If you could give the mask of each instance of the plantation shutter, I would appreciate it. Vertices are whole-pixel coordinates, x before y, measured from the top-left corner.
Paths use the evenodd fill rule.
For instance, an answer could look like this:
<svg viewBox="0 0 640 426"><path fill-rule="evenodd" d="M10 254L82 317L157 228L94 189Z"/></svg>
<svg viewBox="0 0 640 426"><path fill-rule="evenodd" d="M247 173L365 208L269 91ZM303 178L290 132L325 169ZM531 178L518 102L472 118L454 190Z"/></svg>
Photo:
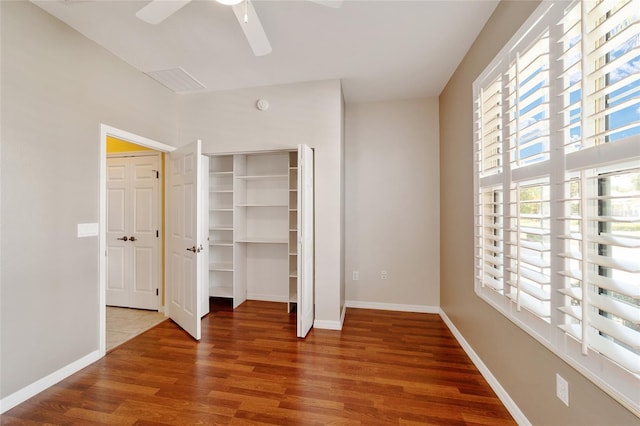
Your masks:
<svg viewBox="0 0 640 426"><path fill-rule="evenodd" d="M509 210L511 238L507 243L510 262L508 283L510 287L508 296L516 305L517 310L524 308L548 322L550 317L550 238L550 189L548 178L535 181L515 182L512 186L512 195Z"/></svg>
<svg viewBox="0 0 640 426"><path fill-rule="evenodd" d="M535 12L474 83L475 290L476 294L627 407L640 414L640 225L640 0L543 1Z"/></svg>
<svg viewBox="0 0 640 426"><path fill-rule="evenodd" d="M622 1L574 2L559 24L563 34L560 42L563 47L561 80L563 85L561 114L563 142L567 168L563 199L564 215L560 218L564 231L560 238L564 246L562 254L564 267L559 273L564 283L558 291L564 296L559 308L563 318L558 326L570 336L580 341L584 355L594 350L635 374L640 374L640 161L630 159L638 156L637 139L640 130L640 0Z"/></svg>

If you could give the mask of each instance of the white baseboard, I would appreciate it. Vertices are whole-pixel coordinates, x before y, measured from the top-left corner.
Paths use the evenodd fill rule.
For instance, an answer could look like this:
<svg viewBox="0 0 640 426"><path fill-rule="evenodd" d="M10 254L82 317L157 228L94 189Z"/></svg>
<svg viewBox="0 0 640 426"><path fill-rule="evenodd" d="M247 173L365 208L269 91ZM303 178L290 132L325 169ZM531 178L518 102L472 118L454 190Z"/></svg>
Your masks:
<svg viewBox="0 0 640 426"><path fill-rule="evenodd" d="M458 342L477 368L517 423L519 426L530 426L531 424L524 414L506 391L501 385L481 359L475 352L449 318L444 311L440 310L439 313L441 317Z"/></svg>
<svg viewBox="0 0 640 426"><path fill-rule="evenodd" d="M313 327L319 329L338 330L338 331L342 330L342 325L340 321L315 320L314 321Z"/></svg>
<svg viewBox="0 0 640 426"><path fill-rule="evenodd" d="M96 361L100 358L99 351L94 351L39 380L29 385L0 400L0 414L1 414L16 406L41 392Z"/></svg>
<svg viewBox="0 0 640 426"><path fill-rule="evenodd" d="M371 309L395 311L438 314L440 310L439 306L417 305L396 304L373 302L354 301L346 300L346 307L352 308Z"/></svg>

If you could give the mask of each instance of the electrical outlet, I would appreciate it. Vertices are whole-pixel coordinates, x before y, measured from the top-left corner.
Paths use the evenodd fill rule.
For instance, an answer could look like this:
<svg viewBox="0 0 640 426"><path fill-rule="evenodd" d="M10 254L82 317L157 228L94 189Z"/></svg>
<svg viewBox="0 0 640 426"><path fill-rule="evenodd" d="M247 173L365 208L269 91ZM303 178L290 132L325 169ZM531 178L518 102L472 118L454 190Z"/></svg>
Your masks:
<svg viewBox="0 0 640 426"><path fill-rule="evenodd" d="M380 279L383 280L387 280L388 276L388 274L386 270L382 270L380 273Z"/></svg>
<svg viewBox="0 0 640 426"><path fill-rule="evenodd" d="M352 272L352 280L354 281L358 281L359 279L359 271L355 270L353 271Z"/></svg>
<svg viewBox="0 0 640 426"><path fill-rule="evenodd" d="M562 377L558 374L556 374L556 396L567 406L569 406L569 385L567 381Z"/></svg>

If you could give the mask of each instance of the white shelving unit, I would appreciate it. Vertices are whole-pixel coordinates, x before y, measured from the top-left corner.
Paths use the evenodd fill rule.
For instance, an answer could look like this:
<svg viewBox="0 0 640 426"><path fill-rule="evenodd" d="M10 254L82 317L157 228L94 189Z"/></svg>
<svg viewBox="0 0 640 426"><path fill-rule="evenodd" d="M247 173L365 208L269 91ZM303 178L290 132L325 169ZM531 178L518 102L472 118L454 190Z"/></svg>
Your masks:
<svg viewBox="0 0 640 426"><path fill-rule="evenodd" d="M237 307L247 299L285 302L288 310L299 315L300 262L298 256L300 192L298 187L299 151L275 151L273 152L237 154L210 156L210 189L209 206L210 229L209 296L233 298L233 307ZM304 191L313 197L312 185ZM313 314L313 300L306 308ZM312 237L312 231L307 233Z"/></svg>
<svg viewBox="0 0 640 426"><path fill-rule="evenodd" d="M216 297L233 297L234 281L234 253L233 249L234 233L233 210L234 203L233 174L233 155L210 157L209 164L209 288L209 296Z"/></svg>
<svg viewBox="0 0 640 426"><path fill-rule="evenodd" d="M235 155L236 172L235 177L235 216L236 270L243 270L242 284L246 289L246 297L250 299L287 302L287 264L288 226L287 217L288 201L287 197L288 169L288 151Z"/></svg>
<svg viewBox="0 0 640 426"><path fill-rule="evenodd" d="M289 152L288 185L289 196L288 205L288 224L289 228L288 247L289 269L289 288L288 311L291 312L295 310L297 303L297 288L298 284L297 257L298 236L297 223L298 191L297 187L298 177L298 152Z"/></svg>

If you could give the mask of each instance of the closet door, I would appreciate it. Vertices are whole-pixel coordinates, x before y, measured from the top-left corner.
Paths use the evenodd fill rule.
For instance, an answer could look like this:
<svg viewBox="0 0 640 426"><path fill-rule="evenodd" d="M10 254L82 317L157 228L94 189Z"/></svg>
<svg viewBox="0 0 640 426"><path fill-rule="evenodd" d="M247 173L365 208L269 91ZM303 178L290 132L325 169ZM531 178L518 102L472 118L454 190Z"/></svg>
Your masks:
<svg viewBox="0 0 640 426"><path fill-rule="evenodd" d="M207 242L203 241L200 234L203 208L202 207L201 143L198 141L174 151L169 155L169 162L167 205L168 232L167 251L167 296L166 307L170 318L197 340L201 337L202 282L201 263L206 261L202 254L202 249Z"/></svg>
<svg viewBox="0 0 640 426"><path fill-rule="evenodd" d="M199 267L199 272L201 275L199 279L202 287L200 296L201 309L200 314L202 318L210 312L209 306L209 272L208 263L210 247L209 244L210 240L209 235L209 202L208 204L210 186L209 183L209 157L201 154L201 167L200 171L201 177L201 194L200 201L201 218L199 231L200 233L199 239L202 243L201 247L201 255L199 256L202 260Z"/></svg>
<svg viewBox="0 0 640 426"><path fill-rule="evenodd" d="M298 217L297 229L298 233L297 296L297 337L305 338L314 322L314 166L313 150L306 145L298 145Z"/></svg>

